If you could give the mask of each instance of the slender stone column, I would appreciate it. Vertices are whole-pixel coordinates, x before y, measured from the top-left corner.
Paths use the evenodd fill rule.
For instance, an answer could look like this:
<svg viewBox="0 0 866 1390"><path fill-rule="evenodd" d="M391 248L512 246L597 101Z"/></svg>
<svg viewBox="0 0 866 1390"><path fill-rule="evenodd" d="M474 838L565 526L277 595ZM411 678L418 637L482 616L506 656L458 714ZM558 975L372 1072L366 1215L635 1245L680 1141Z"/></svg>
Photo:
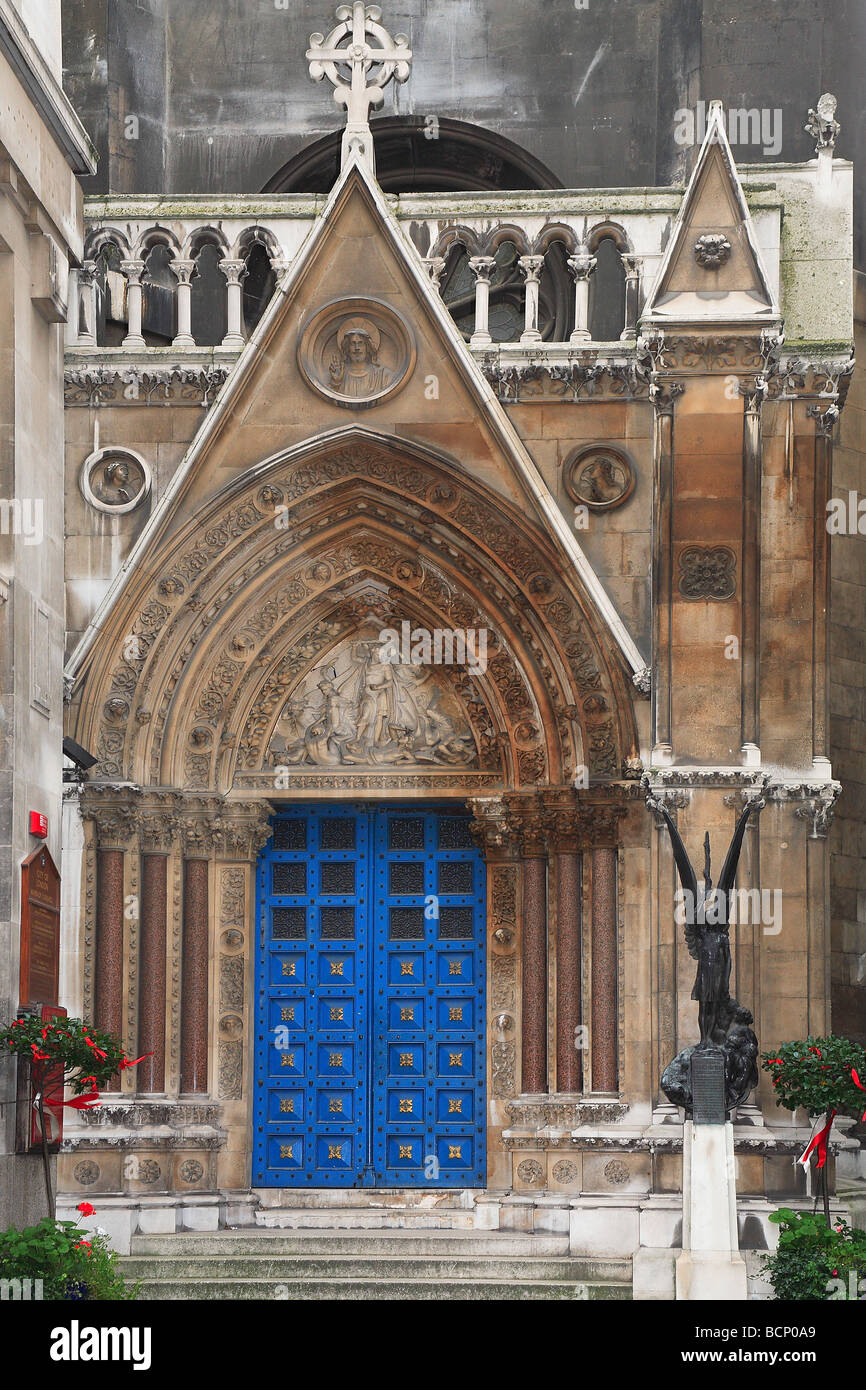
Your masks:
<svg viewBox="0 0 866 1390"><path fill-rule="evenodd" d="M525 327L520 339L521 343L533 343L542 341L539 329L539 300L540 278L544 265L544 257L540 255L527 255L519 258L518 265L525 278Z"/></svg>
<svg viewBox="0 0 866 1390"><path fill-rule="evenodd" d="M557 959L556 982L557 1092L579 1092L582 1087L582 1053L577 1044L577 1029L582 1022L581 971L582 861L576 845L568 846L560 843L554 856L557 899Z"/></svg>
<svg viewBox="0 0 866 1390"><path fill-rule="evenodd" d="M592 1020L591 1043L592 1092L612 1093L618 1091L617 918L617 850L613 847L597 847L592 850Z"/></svg>
<svg viewBox="0 0 866 1390"><path fill-rule="evenodd" d="M78 310L74 325L74 340L78 345L95 347L97 343L96 328L96 281L97 263L92 260L85 260L77 272L77 301Z"/></svg>
<svg viewBox="0 0 866 1390"><path fill-rule="evenodd" d="M224 259L219 262L219 267L227 277L227 332L222 342L222 347L243 347L245 343L242 328L242 282L247 274L246 262L241 259Z"/></svg>
<svg viewBox="0 0 866 1390"><path fill-rule="evenodd" d="M490 279L496 264L494 257L476 256L469 259L469 267L476 279L475 324L470 340L471 346L481 346L491 344L492 338L489 329L489 299Z"/></svg>
<svg viewBox="0 0 866 1390"><path fill-rule="evenodd" d="M145 261L137 259L121 260L120 267L127 280L127 297L128 331L122 342L124 348L142 348L146 346L141 328L142 322L142 289L141 278L145 268Z"/></svg>
<svg viewBox="0 0 866 1390"><path fill-rule="evenodd" d="M124 854L120 849L99 849L97 856L97 885L94 1010L96 1027L120 1039L122 1032L123 944L123 918ZM110 1091L120 1091L120 1077L115 1077L103 1088Z"/></svg>
<svg viewBox="0 0 866 1390"><path fill-rule="evenodd" d="M196 344L191 332L191 280L196 267L195 260L184 260L175 258L171 263L171 270L177 278L176 296L177 310L177 332L172 342L173 347L191 347Z"/></svg>
<svg viewBox="0 0 866 1390"><path fill-rule="evenodd" d="M204 859L185 858L183 868L183 949L181 991L181 1066L180 1089L182 1093L206 1092L208 1085L208 940L209 934L208 911L208 861Z"/></svg>
<svg viewBox="0 0 866 1390"><path fill-rule="evenodd" d="M592 339L589 327L589 280L596 267L596 258L589 254L588 248L584 245L579 248L578 253L568 258L567 263L575 279L575 314L574 329L570 336L570 342L588 342Z"/></svg>
<svg viewBox="0 0 866 1390"><path fill-rule="evenodd" d="M142 856L141 895L140 992L138 1053L146 1054L137 1071L137 1090L147 1093L161 1093L165 1088L166 955L167 873L167 858L166 854L146 853Z"/></svg>
<svg viewBox="0 0 866 1390"><path fill-rule="evenodd" d="M523 875L522 949L522 1092L535 1094L546 1092L548 1088L547 1061L547 860L543 817L538 806L518 796L509 799L509 822L520 846Z"/></svg>
<svg viewBox="0 0 866 1390"><path fill-rule="evenodd" d="M634 341L636 337L636 329L639 307L640 281L640 258L630 253L621 253L620 257L625 273L625 318L624 327L621 335L621 341Z"/></svg>

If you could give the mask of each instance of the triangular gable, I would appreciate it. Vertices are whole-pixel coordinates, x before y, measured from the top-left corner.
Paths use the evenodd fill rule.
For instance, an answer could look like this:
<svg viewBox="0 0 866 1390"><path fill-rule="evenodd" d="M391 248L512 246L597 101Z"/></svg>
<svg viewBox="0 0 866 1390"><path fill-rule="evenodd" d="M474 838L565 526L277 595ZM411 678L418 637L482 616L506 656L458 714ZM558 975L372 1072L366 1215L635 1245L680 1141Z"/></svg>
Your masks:
<svg viewBox="0 0 866 1390"><path fill-rule="evenodd" d="M656 321L723 323L778 320L779 313L760 254L751 217L727 137L722 103L710 102L707 130L674 229L643 316Z"/></svg>
<svg viewBox="0 0 866 1390"><path fill-rule="evenodd" d="M372 262L390 248L399 263L396 268L409 280L417 307L427 319L423 329L434 339L438 358L460 384L476 430L481 423L499 455L512 464L514 494L555 541L567 564L577 574L590 601L632 672L642 671L647 665L494 391L483 376L414 250L405 238L378 185L360 162L353 158L344 169L298 255L284 273L271 300L166 491L104 597L66 667L70 678L80 673L98 635L134 577L172 528L179 510L189 501L201 460L211 453L218 468L225 464L217 440L225 446L230 421L239 422L257 442L244 474L276 452L284 455L305 441L299 435L266 445L268 434L255 435L255 419L284 387L276 369L288 370L288 354L282 353L279 332L312 271L321 274L321 257L329 248L328 237L336 237L329 254L339 255L339 221L353 197L361 196L371 231L365 246L364 282L375 278ZM307 432L307 443L322 436L358 432L360 421L343 424L345 413L324 404ZM399 424L391 437L401 438ZM369 418L371 433L378 421ZM253 381L260 396L251 395Z"/></svg>

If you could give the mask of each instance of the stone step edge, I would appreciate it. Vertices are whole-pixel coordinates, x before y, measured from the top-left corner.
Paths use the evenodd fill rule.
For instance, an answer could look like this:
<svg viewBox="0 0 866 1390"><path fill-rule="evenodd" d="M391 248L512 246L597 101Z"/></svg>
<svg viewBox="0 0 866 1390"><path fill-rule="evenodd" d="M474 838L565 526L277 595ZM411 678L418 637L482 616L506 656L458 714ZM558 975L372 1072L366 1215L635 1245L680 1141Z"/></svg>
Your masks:
<svg viewBox="0 0 866 1390"><path fill-rule="evenodd" d="M212 1286L223 1287L231 1285L258 1286L269 1287L275 1283L303 1288L312 1285L325 1285L329 1287L356 1286L391 1286L414 1282L423 1287L424 1281L409 1281L403 1278L367 1278L318 1276L312 1279L254 1278L222 1278L211 1276L205 1279L195 1281L185 1277L144 1279L136 1281L144 1286L170 1287L194 1282L201 1286ZM464 1287L468 1284L481 1286L506 1285L511 1286L545 1288L567 1288L578 1287L620 1289L630 1289L630 1285L620 1284L604 1280L577 1279L573 1280L544 1280L492 1278L488 1279L480 1278L466 1279L439 1277L425 1282L439 1285Z"/></svg>

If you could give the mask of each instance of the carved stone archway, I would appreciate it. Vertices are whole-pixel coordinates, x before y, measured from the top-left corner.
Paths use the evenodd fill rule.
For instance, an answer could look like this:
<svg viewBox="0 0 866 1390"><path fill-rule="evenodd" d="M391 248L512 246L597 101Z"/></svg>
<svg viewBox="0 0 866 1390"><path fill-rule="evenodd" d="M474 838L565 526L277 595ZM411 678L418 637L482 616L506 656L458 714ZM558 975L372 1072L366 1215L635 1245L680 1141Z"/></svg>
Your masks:
<svg viewBox="0 0 866 1390"><path fill-rule="evenodd" d="M128 1048L156 1053L138 1080L139 1094L174 1097L181 1108L209 1095L220 1102L219 1125L236 1134L198 1180L236 1189L247 1183L254 865L274 801L307 798L453 797L470 806L489 865L489 1082L491 1101L491 1184L512 1182L501 1135L517 1091L617 1092L618 1082L616 881L618 825L633 792L636 745L631 686L588 596L538 525L444 457L355 429L270 459L236 480L158 544L105 623L74 693L68 731L100 758L80 796L86 831L81 957L85 963L83 1008L122 1033ZM402 623L429 630L487 630L484 668L464 662L431 670L424 696L398 668L387 719L359 757L359 688L369 667L362 650ZM593 1042L583 1065L574 1065L572 1033L583 1005L592 1010ZM561 982L586 976L580 959L589 939L587 1000ZM321 738L315 727L328 708L332 725ZM575 793L575 775L586 767L589 785ZM122 1084L131 1102L137 1079L127 1073ZM590 904L588 933L583 926L583 896ZM348 706L350 728L335 727Z"/></svg>

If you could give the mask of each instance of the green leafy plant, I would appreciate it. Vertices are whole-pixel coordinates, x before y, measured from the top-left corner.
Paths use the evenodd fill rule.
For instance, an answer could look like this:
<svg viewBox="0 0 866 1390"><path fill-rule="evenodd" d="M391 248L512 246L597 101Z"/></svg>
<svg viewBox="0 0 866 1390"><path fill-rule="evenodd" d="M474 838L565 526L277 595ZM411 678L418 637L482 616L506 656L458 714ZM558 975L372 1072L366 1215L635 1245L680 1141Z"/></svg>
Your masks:
<svg viewBox="0 0 866 1390"><path fill-rule="evenodd" d="M100 1101L98 1087L105 1084L120 1071L137 1064L142 1058L129 1060L118 1040L81 1019L60 1017L45 1021L34 1015L24 1014L0 1031L0 1055L6 1050L14 1055L26 1057L31 1062L42 1139L43 1167L49 1212L53 1217L54 1205L51 1186L45 1106L56 1108L65 1105L87 1110ZM73 1100L65 1100L64 1091L67 1086L74 1092Z"/></svg>
<svg viewBox="0 0 866 1390"><path fill-rule="evenodd" d="M48 1217L36 1225L20 1229L12 1228L0 1233L0 1279L29 1279L42 1281L41 1294L44 1300L123 1301L137 1297L138 1285L128 1289L116 1268L117 1254L109 1248L104 1234L89 1232L72 1221L58 1221ZM79 1209L84 1216L93 1213L90 1203L81 1203Z"/></svg>
<svg viewBox="0 0 866 1390"><path fill-rule="evenodd" d="M764 1256L763 1263L778 1299L796 1301L827 1301L849 1298L853 1288L855 1298L859 1280L866 1278L866 1232L853 1229L840 1219L828 1227L823 1217L816 1214L781 1208L770 1215L769 1220L780 1227L778 1248L773 1254Z"/></svg>
<svg viewBox="0 0 866 1390"><path fill-rule="evenodd" d="M866 1049L846 1038L830 1036L783 1043L774 1055L762 1054L761 1065L771 1076L777 1104L792 1111L802 1107L812 1116L824 1115L825 1123L812 1139L803 1156L806 1160L813 1151L816 1155L816 1169L820 1174L826 1227L831 1227L826 1165L830 1132L836 1115L840 1110L858 1117L866 1101Z"/></svg>
<svg viewBox="0 0 866 1390"><path fill-rule="evenodd" d="M813 1117L832 1109L849 1113L859 1118L866 1106L866 1048L844 1037L832 1036L817 1038L809 1036L806 1040L783 1043L774 1056L769 1053L762 1054L762 1068L771 1074L777 1104L792 1111L802 1107Z"/></svg>

